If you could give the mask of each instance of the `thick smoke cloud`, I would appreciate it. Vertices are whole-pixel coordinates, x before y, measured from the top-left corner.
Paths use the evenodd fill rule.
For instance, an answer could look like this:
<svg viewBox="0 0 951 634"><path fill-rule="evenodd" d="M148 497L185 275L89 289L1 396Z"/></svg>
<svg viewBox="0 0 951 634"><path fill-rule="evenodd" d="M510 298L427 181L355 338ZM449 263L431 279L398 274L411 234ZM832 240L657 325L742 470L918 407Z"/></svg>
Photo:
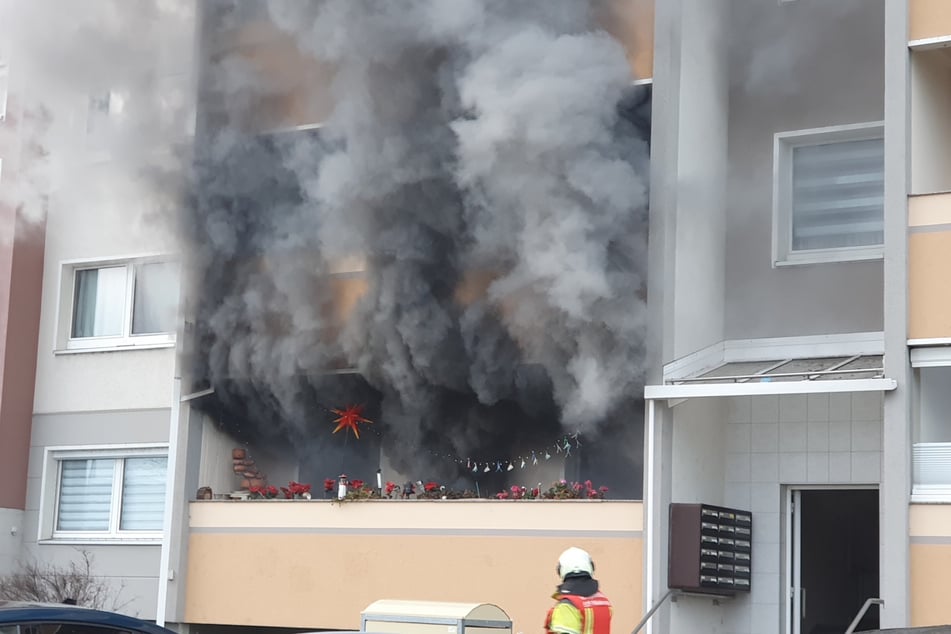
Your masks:
<svg viewBox="0 0 951 634"><path fill-rule="evenodd" d="M7 64L9 97L6 120L0 128L0 144L4 149L6 178L0 192L0 202L16 207L25 220L42 222L51 204L70 208L75 213L96 213L110 206L122 208L121 216L130 231L169 230L178 213L185 163L184 150L194 121L192 44L195 4L189 0L87 0L69 7L56 0L0 0L0 64ZM68 201L57 201L57 196L65 191Z"/></svg>
<svg viewBox="0 0 951 634"><path fill-rule="evenodd" d="M361 391L341 380L328 388L327 372L337 365L354 366L380 396L376 414L386 426L388 451L401 466L417 459L421 445L468 455L499 443L529 443L537 430L597 433L600 426L640 397L645 329L644 288L646 227L647 143L620 110L632 82L623 47L594 23L594 6L574 0L534 2L410 0L400 2L337 0L310 3L271 0L267 14L304 55L332 68L333 109L319 132L254 135L237 131L256 105L289 88L286 78L259 79L247 61L219 55L205 81L219 110L205 122L191 231L197 238L200 285L209 290L203 330L210 382L241 381L272 393L293 434L304 438L322 403L336 405ZM348 277L334 272L355 256L363 259L364 292L341 324L329 318ZM248 6L232 2L228 16Z"/></svg>

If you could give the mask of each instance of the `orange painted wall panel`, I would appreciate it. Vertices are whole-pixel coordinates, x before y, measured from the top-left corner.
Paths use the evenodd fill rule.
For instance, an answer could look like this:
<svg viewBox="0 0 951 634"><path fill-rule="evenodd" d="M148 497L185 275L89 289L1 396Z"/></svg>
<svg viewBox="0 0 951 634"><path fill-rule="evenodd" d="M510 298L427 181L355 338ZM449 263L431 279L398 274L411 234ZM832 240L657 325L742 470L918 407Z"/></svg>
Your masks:
<svg viewBox="0 0 951 634"><path fill-rule="evenodd" d="M951 36L951 3L946 0L909 0L909 37L910 41L946 36Z"/></svg>
<svg viewBox="0 0 951 634"><path fill-rule="evenodd" d="M408 535L327 535L302 533L258 534L196 534L190 536L185 622L202 623L319 628L360 629L360 612L377 599L395 599L495 603L513 618L515 632L539 632L557 580L554 569L558 553L574 544L588 549L598 563L596 572L603 588L616 604L616 630L628 631L640 617L643 568L641 538L622 539L550 537Z"/></svg>
<svg viewBox="0 0 951 634"><path fill-rule="evenodd" d="M654 0L610 0L602 6L604 14L600 21L608 31L624 45L627 52L627 56L635 79L645 79L653 77L654 27Z"/></svg>
<svg viewBox="0 0 951 634"><path fill-rule="evenodd" d="M914 543L910 546L911 626L943 625L951 623L951 603L948 599L948 589L951 585L951 543L930 544Z"/></svg>
<svg viewBox="0 0 951 634"><path fill-rule="evenodd" d="M933 230L909 234L908 270L909 282L909 327L908 338L913 339L923 339L951 337L951 276L947 275L951 268L951 227L947 230Z"/></svg>
<svg viewBox="0 0 951 634"><path fill-rule="evenodd" d="M549 501L499 502L485 500L334 502L319 500L304 502L279 501L195 502L189 506L190 534L184 621L194 623L345 629L359 628L361 611L378 599L496 603L513 618L516 632L539 632L556 583L555 565L559 552L573 544L589 550L596 563L596 575L616 605L616 631L630 631L642 615L643 545L643 505L635 501Z"/></svg>

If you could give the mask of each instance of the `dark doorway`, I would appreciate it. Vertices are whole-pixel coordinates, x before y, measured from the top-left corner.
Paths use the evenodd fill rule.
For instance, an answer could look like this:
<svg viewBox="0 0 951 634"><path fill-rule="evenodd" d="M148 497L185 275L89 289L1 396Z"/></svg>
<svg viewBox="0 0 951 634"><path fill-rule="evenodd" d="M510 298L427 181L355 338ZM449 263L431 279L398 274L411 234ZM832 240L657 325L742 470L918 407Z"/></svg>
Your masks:
<svg viewBox="0 0 951 634"><path fill-rule="evenodd" d="M794 541L800 548L799 558L801 598L799 608L800 634L844 633L867 599L879 596L879 510L877 490L797 490L795 512L798 516L794 524L799 532ZM878 608L872 605L855 631L879 628Z"/></svg>

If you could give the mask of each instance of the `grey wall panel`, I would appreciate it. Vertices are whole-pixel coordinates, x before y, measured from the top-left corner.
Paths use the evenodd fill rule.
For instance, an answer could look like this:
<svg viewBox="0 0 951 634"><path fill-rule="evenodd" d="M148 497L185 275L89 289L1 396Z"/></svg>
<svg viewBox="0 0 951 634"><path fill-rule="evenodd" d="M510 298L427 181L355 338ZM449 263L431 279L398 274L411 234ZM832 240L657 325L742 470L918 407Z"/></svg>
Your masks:
<svg viewBox="0 0 951 634"><path fill-rule="evenodd" d="M99 444L168 442L170 409L155 409L153 410L134 410L91 412L76 412L34 415L33 423L32 446L93 445Z"/></svg>
<svg viewBox="0 0 951 634"><path fill-rule="evenodd" d="M754 0L733 0L734 29L730 113L730 133L726 268L725 334L727 339L874 331L883 330L883 278L881 261L822 264L772 268L772 236L773 136L778 132L883 120L884 112L884 7L882 0L841 0L835 3L803 2L784 4Z"/></svg>

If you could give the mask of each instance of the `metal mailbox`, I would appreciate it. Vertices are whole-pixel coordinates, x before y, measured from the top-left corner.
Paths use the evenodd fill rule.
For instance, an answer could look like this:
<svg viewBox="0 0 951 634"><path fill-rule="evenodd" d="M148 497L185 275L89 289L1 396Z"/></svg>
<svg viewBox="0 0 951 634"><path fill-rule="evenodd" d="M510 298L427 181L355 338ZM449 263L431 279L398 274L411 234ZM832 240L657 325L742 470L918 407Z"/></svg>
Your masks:
<svg viewBox="0 0 951 634"><path fill-rule="evenodd" d="M670 507L669 524L668 587L694 593L725 595L751 591L752 513L748 511L704 504L671 503Z"/></svg>

